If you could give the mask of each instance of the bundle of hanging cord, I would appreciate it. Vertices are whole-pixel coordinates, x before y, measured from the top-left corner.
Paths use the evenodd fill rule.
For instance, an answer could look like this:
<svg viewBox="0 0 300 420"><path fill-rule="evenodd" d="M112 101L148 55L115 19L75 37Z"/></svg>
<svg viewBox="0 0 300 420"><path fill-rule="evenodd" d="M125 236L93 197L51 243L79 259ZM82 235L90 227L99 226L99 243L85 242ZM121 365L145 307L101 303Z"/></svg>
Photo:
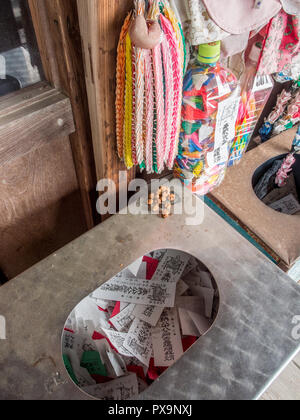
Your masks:
<svg viewBox="0 0 300 420"><path fill-rule="evenodd" d="M117 54L116 124L117 144L118 154L128 169L136 165L150 173L161 173L165 167L172 169L177 152L181 118L182 87L184 70L186 66L186 48L182 28L167 0L135 0L135 10L127 16L121 31Z"/></svg>

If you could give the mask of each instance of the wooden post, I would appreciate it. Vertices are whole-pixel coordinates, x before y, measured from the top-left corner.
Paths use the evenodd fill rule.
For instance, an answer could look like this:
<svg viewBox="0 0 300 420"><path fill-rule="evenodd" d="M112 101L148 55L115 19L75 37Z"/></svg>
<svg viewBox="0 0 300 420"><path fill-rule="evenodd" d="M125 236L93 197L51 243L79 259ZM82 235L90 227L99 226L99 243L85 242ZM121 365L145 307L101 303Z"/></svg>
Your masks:
<svg viewBox="0 0 300 420"><path fill-rule="evenodd" d="M119 185L119 170L127 170L119 160L117 154L115 124L115 97L116 75L116 57L118 40L123 22L127 14L133 8L133 0L77 0L80 29L84 54L86 83L87 88L91 121L96 169L98 180L108 178L114 181L117 186L117 190L127 188L127 185ZM128 182L135 177L135 168L128 172Z"/></svg>

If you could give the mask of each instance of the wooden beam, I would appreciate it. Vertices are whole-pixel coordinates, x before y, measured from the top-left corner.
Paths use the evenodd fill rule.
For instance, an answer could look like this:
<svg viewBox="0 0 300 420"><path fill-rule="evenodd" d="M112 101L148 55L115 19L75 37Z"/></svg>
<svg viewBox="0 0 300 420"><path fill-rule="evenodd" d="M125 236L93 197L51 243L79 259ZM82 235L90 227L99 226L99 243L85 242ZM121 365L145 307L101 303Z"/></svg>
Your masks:
<svg viewBox="0 0 300 420"><path fill-rule="evenodd" d="M27 153L56 138L70 135L75 130L71 105L69 99L55 88L50 88L46 83L40 83L35 86L27 88L23 90L0 99L0 165L7 163Z"/></svg>
<svg viewBox="0 0 300 420"><path fill-rule="evenodd" d="M76 130L70 137L70 142L85 215L87 227L92 228L99 219L96 213L96 174L92 142L89 113L86 90L78 18L76 0L28 0L32 16L46 78L51 83L58 89L62 90L70 99L73 112Z"/></svg>
<svg viewBox="0 0 300 420"><path fill-rule="evenodd" d="M117 47L121 27L126 16L133 5L133 1L115 0L77 0L78 12L84 55L86 84L88 95L92 129L95 161L98 180L105 178L113 179L119 189L127 188L127 184L120 187L118 179L119 171L127 169L118 158L116 150L115 113L116 59ZM128 172L128 181L135 177L135 168Z"/></svg>

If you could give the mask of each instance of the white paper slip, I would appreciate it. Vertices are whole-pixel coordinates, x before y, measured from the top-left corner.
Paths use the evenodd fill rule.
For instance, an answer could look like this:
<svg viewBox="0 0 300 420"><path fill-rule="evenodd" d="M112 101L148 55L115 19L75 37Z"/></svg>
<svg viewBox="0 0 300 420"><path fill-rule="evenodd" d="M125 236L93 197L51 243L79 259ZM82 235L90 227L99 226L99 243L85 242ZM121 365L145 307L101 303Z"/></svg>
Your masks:
<svg viewBox="0 0 300 420"><path fill-rule="evenodd" d="M132 313L135 308L136 304L129 304L121 311L115 316L109 319L109 321L116 329L116 330L120 332L127 331L131 324L134 318L133 314Z"/></svg>
<svg viewBox="0 0 300 420"><path fill-rule="evenodd" d="M176 297L176 304L178 308L182 308L188 310L198 313L202 315L205 315L205 304L204 299L203 297L195 296L179 296L181 297Z"/></svg>
<svg viewBox="0 0 300 420"><path fill-rule="evenodd" d="M252 91L255 92L266 89L269 89L273 87L273 83L271 77L267 75L257 75L255 78L253 87Z"/></svg>
<svg viewBox="0 0 300 420"><path fill-rule="evenodd" d="M271 208L279 212L284 213L290 215L292 215L300 211L300 205L296 199L293 194L290 194L285 197L269 205Z"/></svg>
<svg viewBox="0 0 300 420"><path fill-rule="evenodd" d="M135 399L138 395L139 391L137 378L136 374L133 373L126 376L124 376L106 383L85 387L82 388L82 391L86 392L87 394L92 395L96 398L103 400L124 400Z"/></svg>
<svg viewBox="0 0 300 420"><path fill-rule="evenodd" d="M174 282L175 284L179 280L183 273L185 268L188 263L190 256L180 251L172 250L167 250L159 264L152 278L151 282L156 281L160 281L164 283L170 283Z"/></svg>
<svg viewBox="0 0 300 420"><path fill-rule="evenodd" d="M126 338L127 334L128 333L117 332L119 331L109 330L103 329L103 331L104 335L108 338L111 343L117 350L121 355L128 356L132 356L132 355L124 346L124 342Z"/></svg>
<svg viewBox="0 0 300 420"><path fill-rule="evenodd" d="M124 347L135 357L142 362L145 366L149 366L152 350L151 329L152 327L148 324L138 319L135 319L131 326L129 331L124 342Z"/></svg>
<svg viewBox="0 0 300 420"><path fill-rule="evenodd" d="M212 324L211 321L201 315L200 315L197 313L192 312L188 311L188 314L193 321L198 330L200 335L202 335L206 333L208 331Z"/></svg>
<svg viewBox="0 0 300 420"><path fill-rule="evenodd" d="M190 257L190 258L186 266L182 275L182 277L184 277L189 273L196 268L198 264L197 260L194 257Z"/></svg>
<svg viewBox="0 0 300 420"><path fill-rule="evenodd" d="M189 288L189 286L181 279L180 279L177 284L176 291L176 296L180 296L184 294Z"/></svg>
<svg viewBox="0 0 300 420"><path fill-rule="evenodd" d="M199 296L199 297L204 299L205 313L206 318L211 318L212 314L214 295L214 290L198 286L190 286L190 288L194 296ZM198 313L200 312L196 311L194 311Z"/></svg>
<svg viewBox="0 0 300 420"><path fill-rule="evenodd" d="M214 290L214 288L212 282L211 276L208 272L192 270L194 271L191 272L186 276L184 278L185 283L189 286L199 286L208 288Z"/></svg>
<svg viewBox="0 0 300 420"><path fill-rule="evenodd" d="M228 146L230 142L234 139L235 135L235 128L239 107L240 97L233 96L223 101L218 104L218 109L216 125L215 134L215 149L219 148L225 144Z"/></svg>
<svg viewBox="0 0 300 420"><path fill-rule="evenodd" d="M98 350L102 362L105 366L107 371L107 375L109 378L113 378L117 377L117 376L108 356L108 352L112 351L110 345L106 339L102 339L100 340L95 340L96 349Z"/></svg>
<svg viewBox="0 0 300 420"><path fill-rule="evenodd" d="M213 287L211 275L208 272L200 271L199 270L199 274L201 279L201 286L204 287L215 290L214 289L214 287Z"/></svg>
<svg viewBox="0 0 300 420"><path fill-rule="evenodd" d="M143 257L141 257L138 259L129 266L128 267L128 268L135 277L137 277L137 274L139 270L142 263L142 261Z"/></svg>
<svg viewBox="0 0 300 420"><path fill-rule="evenodd" d="M157 325L152 332L152 339L154 354L154 362L156 366L170 366L176 362L183 353L183 349L181 336L179 322L176 308L172 308L170 309L165 309Z"/></svg>
<svg viewBox="0 0 300 420"><path fill-rule="evenodd" d="M209 167L212 168L216 166L227 162L229 155L229 148L228 144L225 144L220 147L216 148L211 152L207 153L207 162Z"/></svg>
<svg viewBox="0 0 300 420"><path fill-rule="evenodd" d="M198 330L195 324L189 314L187 310L180 308L178 310L181 328L182 334L184 336L192 336L199 337L200 335Z"/></svg>
<svg viewBox="0 0 300 420"><path fill-rule="evenodd" d="M166 283L164 284L160 281L137 279L126 279L122 278L118 279L114 278L101 286L99 292L103 298L118 301L122 301L130 303L167 307L173 307L175 298L176 284L170 284Z"/></svg>
<svg viewBox="0 0 300 420"><path fill-rule="evenodd" d="M166 252L166 250L157 250L153 252L153 259L157 259L155 260L161 261Z"/></svg>
<svg viewBox="0 0 300 420"><path fill-rule="evenodd" d="M125 302L120 302L120 311L123 311L129 304Z"/></svg>
<svg viewBox="0 0 300 420"><path fill-rule="evenodd" d="M159 319L164 309L163 307L157 307L149 305L136 305L133 314L135 317L143 321L144 321L152 326L156 326Z"/></svg>
<svg viewBox="0 0 300 420"><path fill-rule="evenodd" d="M126 366L125 366L124 362L118 354L110 350L108 352L107 350L107 355L113 369L116 377L120 377L125 375L127 372Z"/></svg>
<svg viewBox="0 0 300 420"><path fill-rule="evenodd" d="M140 266L137 272L137 273L136 277L140 279L146 279L147 275L146 277L147 271L147 263L142 261L140 264Z"/></svg>
<svg viewBox="0 0 300 420"><path fill-rule="evenodd" d="M89 297L95 301L98 307L99 306L101 309L106 310L110 306L111 302L107 300L103 300L98 298L92 294ZM97 292L96 290L95 293Z"/></svg>

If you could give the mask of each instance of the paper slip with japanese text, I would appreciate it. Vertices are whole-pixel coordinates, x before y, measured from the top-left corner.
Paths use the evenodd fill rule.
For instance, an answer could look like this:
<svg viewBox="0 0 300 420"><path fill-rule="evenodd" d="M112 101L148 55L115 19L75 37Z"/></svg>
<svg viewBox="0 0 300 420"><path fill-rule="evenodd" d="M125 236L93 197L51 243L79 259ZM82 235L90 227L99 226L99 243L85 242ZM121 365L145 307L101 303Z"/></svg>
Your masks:
<svg viewBox="0 0 300 420"><path fill-rule="evenodd" d="M136 279L113 278L115 279L110 280L101 286L98 291L102 298L112 300L124 302L165 307L173 307L175 298L176 288L176 284L163 283L159 281Z"/></svg>
<svg viewBox="0 0 300 420"><path fill-rule="evenodd" d="M178 311L180 322L182 333L182 335L187 336L192 336L199 337L199 332L195 324L189 314L187 310L179 307Z"/></svg>
<svg viewBox="0 0 300 420"><path fill-rule="evenodd" d="M135 308L136 304L129 304L121 311L116 315L113 317L109 319L109 321L117 330L118 331L122 332L128 329L132 322L134 318L133 314L132 313Z"/></svg>
<svg viewBox="0 0 300 420"><path fill-rule="evenodd" d="M269 205L271 208L279 212L281 212L287 214L292 215L300 211L300 205L298 201L296 199L293 194L290 194L285 197Z"/></svg>
<svg viewBox="0 0 300 420"><path fill-rule="evenodd" d="M163 283L170 283L174 282L175 284L179 280L183 273L189 261L190 256L179 251L173 250L167 250L159 264L152 278L151 282L156 281L160 281ZM169 306L168 304L164 306Z"/></svg>
<svg viewBox="0 0 300 420"><path fill-rule="evenodd" d="M186 266L182 275L183 278L185 276L193 270L196 269L197 265L198 265L197 261L194 257L190 257L190 258Z"/></svg>
<svg viewBox="0 0 300 420"><path fill-rule="evenodd" d="M93 386L83 387L82 390L88 394L92 395L96 398L104 400L124 400L133 399L137 397L139 392L137 378L136 374L130 374L106 383L94 385Z"/></svg>
<svg viewBox="0 0 300 420"><path fill-rule="evenodd" d="M179 359L183 353L183 349L181 336L179 322L176 308L172 308L170 309L165 309L157 325L152 332L152 340L153 344L154 356L155 365L164 367L166 366L170 366Z"/></svg>
<svg viewBox="0 0 300 420"><path fill-rule="evenodd" d="M143 321L135 319L131 326L129 331L126 336L124 343L124 347L135 357L148 367L152 352L151 326Z"/></svg>
<svg viewBox="0 0 300 420"><path fill-rule="evenodd" d="M155 259L161 261L166 252L166 250L156 250L155 252L154 250L153 257Z"/></svg>
<svg viewBox="0 0 300 420"><path fill-rule="evenodd" d="M239 107L240 101L240 97L232 96L227 99L223 101L218 104L218 112L216 121L215 138L215 143L214 148L217 149L221 147L226 144L229 147L230 142L235 138L235 127L238 114Z"/></svg>
<svg viewBox="0 0 300 420"><path fill-rule="evenodd" d="M106 336L114 347L116 348L119 353L125 356L132 356L132 355L124 346L124 342L126 338L127 334L128 333L117 332L119 331L109 330L103 329L103 331Z"/></svg>
<svg viewBox="0 0 300 420"><path fill-rule="evenodd" d="M134 311L133 310L133 315L137 318L144 321L153 326L156 326L159 319L164 309L163 307L157 307L149 305L136 305Z"/></svg>

